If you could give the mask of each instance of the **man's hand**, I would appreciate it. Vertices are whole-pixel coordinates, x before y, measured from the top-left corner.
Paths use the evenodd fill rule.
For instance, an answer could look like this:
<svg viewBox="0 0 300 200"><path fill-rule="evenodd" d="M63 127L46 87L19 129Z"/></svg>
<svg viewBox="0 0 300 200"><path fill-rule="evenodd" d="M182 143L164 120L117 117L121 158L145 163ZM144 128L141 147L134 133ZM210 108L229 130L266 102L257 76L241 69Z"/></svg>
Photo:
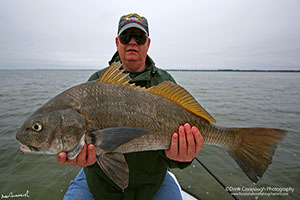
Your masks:
<svg viewBox="0 0 300 200"><path fill-rule="evenodd" d="M72 160L68 160L67 158L67 154L64 152L62 152L58 153L57 158L57 163L60 165L62 165L68 162L74 166L86 167L87 166L93 165L96 161L96 152L94 146L91 144L90 144L87 149L87 145L85 143L84 146L79 154L76 158Z"/></svg>
<svg viewBox="0 0 300 200"><path fill-rule="evenodd" d="M165 151L167 157L173 160L183 162L189 162L193 160L198 154L203 147L204 145L204 141L200 132L195 126L191 127L187 122L184 126L180 126L178 132L173 134L172 139L171 145L170 149L166 150Z"/></svg>

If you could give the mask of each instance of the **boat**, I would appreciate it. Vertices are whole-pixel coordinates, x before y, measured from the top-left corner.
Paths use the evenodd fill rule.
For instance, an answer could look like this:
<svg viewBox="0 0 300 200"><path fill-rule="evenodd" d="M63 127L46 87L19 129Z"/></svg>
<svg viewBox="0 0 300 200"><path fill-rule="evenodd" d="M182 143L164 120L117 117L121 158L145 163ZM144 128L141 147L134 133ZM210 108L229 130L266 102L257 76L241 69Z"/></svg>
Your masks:
<svg viewBox="0 0 300 200"><path fill-rule="evenodd" d="M184 200L200 200L200 198L198 198L193 194L192 194L189 192L181 188L181 187L178 181L175 176L172 172L168 171L169 175L173 178L177 185L180 189L182 198Z"/></svg>
<svg viewBox="0 0 300 200"><path fill-rule="evenodd" d="M198 163L216 180L231 196L232 198L236 200L240 200L240 198L232 193L231 191L226 189L227 188L226 184L222 182L220 178L215 174L201 161L196 157L195 160ZM181 195L183 200L200 200L203 198L201 198L195 194L192 193L188 191L181 187L174 174L169 171L168 172L170 175L174 180L180 189L181 191Z"/></svg>

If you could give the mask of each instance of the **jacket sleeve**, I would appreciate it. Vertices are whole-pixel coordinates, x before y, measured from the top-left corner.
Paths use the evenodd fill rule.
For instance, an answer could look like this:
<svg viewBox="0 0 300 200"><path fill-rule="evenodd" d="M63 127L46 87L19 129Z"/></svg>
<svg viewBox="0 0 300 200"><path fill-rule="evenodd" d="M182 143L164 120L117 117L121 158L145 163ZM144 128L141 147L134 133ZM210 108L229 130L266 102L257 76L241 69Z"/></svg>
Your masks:
<svg viewBox="0 0 300 200"><path fill-rule="evenodd" d="M178 168L183 169L191 165L192 161L190 162L183 162L175 161L170 159L166 156L164 150L163 152L163 157L165 161L169 168L173 169L174 168Z"/></svg>

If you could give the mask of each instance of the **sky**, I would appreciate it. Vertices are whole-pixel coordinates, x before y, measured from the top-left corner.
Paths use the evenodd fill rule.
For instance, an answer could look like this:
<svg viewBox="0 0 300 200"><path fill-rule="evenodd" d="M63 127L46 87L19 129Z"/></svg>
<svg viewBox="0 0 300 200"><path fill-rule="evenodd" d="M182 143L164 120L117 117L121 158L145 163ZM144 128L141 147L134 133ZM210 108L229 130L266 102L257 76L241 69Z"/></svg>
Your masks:
<svg viewBox="0 0 300 200"><path fill-rule="evenodd" d="M300 70L300 0L166 0L152 1L130 0L123 1L109 0L105 1L97 0L0 0L0 69L99 69L107 66L109 61L116 50L115 40L119 20L122 15L136 13L148 19L151 42L148 54L155 62L158 67L165 69L264 69L287 70Z"/></svg>

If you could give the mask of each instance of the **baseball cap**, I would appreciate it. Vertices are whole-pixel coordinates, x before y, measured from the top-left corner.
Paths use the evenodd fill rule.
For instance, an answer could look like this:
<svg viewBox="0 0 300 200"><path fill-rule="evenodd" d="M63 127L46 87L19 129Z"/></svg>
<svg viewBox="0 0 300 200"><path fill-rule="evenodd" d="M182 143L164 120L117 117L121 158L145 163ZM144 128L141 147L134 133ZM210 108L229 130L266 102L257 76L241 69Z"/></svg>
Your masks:
<svg viewBox="0 0 300 200"><path fill-rule="evenodd" d="M142 17L135 13L131 14L130 14L122 16L119 21L118 31L118 35L119 35L124 31L129 28L137 28L143 31L149 36L149 32L147 19L144 17Z"/></svg>

